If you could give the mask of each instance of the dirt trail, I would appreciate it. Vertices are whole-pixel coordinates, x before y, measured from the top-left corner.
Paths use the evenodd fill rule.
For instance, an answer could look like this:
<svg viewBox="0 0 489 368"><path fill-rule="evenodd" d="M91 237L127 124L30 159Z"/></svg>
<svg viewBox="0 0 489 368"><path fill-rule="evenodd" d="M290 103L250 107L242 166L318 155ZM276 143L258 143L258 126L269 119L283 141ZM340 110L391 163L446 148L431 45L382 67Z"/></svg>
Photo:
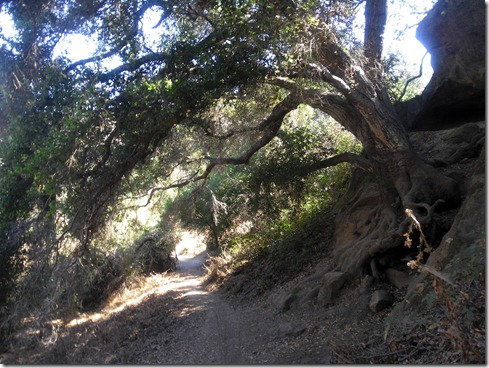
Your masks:
<svg viewBox="0 0 489 368"><path fill-rule="evenodd" d="M239 323L240 317L236 312L218 293L207 291L202 284L202 265L206 256L202 254L191 258L181 257L177 276L189 280L191 287L181 290L176 284L173 290L177 292L182 292L181 297L185 300L188 309L197 311L195 318L189 318L182 328L174 332L175 336L173 336L174 346L167 347L175 352L170 359L158 363L182 364L222 364L243 363L240 342L243 331ZM155 356L157 360L161 359Z"/></svg>
<svg viewBox="0 0 489 368"><path fill-rule="evenodd" d="M173 290L179 294L178 299L185 306L183 311L189 312L179 322L171 332L162 333L157 339L167 341L164 350L148 351L139 355L142 359L137 359L135 363L154 364L225 364L304 363L329 363L331 350L323 346L314 346L307 341L307 324L293 317L278 313L277 308L269 303L266 299L247 303L242 300L238 303L228 299L219 291L207 291L202 284L202 266L205 256L202 254L192 258L181 257L178 273L175 277ZM315 351L307 351L297 343L298 340L309 345Z"/></svg>
<svg viewBox="0 0 489 368"><path fill-rule="evenodd" d="M255 356L263 341L260 337L260 329L267 328L263 324L263 319L267 317L262 313L256 314L254 319L250 320L250 311L246 309L237 309L218 291L207 291L202 283L203 277L202 265L205 259L205 254L201 254L194 257L181 257L178 270L172 281L172 290L179 294L178 298L185 306L184 311L193 311L184 316L184 321L171 332L171 338L165 347L165 353L146 354L139 363L180 364L246 364L252 362L253 352ZM169 337L167 332L164 337Z"/></svg>
<svg viewBox="0 0 489 368"><path fill-rule="evenodd" d="M186 296L197 307L203 308L204 313L203 324L199 326L191 333L195 338L194 342L190 348L193 353L193 363L198 364L234 364L238 363L243 364L242 343L242 335L247 332L241 322L241 317L237 311L230 306L228 302L215 292L207 292L201 284L196 286L194 295L191 294ZM194 272L195 266L201 266L201 263L196 265L191 259L189 262L182 262L182 271Z"/></svg>
<svg viewBox="0 0 489 368"><path fill-rule="evenodd" d="M330 363L332 352L326 342L332 328L327 326L331 318L317 310L280 312L275 302L280 292L252 299L243 298L235 299L220 291L208 291L203 284L203 263L207 254L202 253L195 256L181 257L177 272L169 274L156 274L140 280L136 285L130 285L95 311L83 314L65 324L55 328L47 335L29 332L21 333L14 338L11 351L0 357L0 362L6 364L147 364L182 365L223 364L227 365L246 364L319 364Z"/></svg>

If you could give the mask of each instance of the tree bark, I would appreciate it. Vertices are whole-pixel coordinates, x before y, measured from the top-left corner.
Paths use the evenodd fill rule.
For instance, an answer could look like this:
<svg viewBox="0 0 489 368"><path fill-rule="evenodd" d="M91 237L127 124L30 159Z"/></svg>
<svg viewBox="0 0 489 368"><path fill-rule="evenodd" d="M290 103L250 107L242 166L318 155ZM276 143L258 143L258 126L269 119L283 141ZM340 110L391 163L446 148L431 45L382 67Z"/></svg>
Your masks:
<svg viewBox="0 0 489 368"><path fill-rule="evenodd" d="M412 209L417 216L429 224L436 206L441 203L449 206L458 204L459 190L455 181L441 174L418 155L409 138L408 134L385 92L380 65L387 4L385 0L368 0L366 10L367 23L365 38L364 59L354 59L337 45L324 38L318 53L318 63L309 62L289 76L293 79L276 78L275 83L293 92L301 98L301 102L317 108L331 116L352 133L361 141L366 157L362 162L364 170L367 166L375 179L374 188L370 182L361 184L367 187L359 189L341 210L338 219L334 254L340 270L356 274L377 254L402 245L404 240L402 236L406 209ZM333 87L337 93L319 89L299 88L294 79L304 77L316 80L317 78Z"/></svg>
<svg viewBox="0 0 489 368"><path fill-rule="evenodd" d="M373 62L377 62L381 60L383 45L383 38L387 17L387 0L367 0L365 8L365 25L364 48L365 50L364 55L367 59L367 63Z"/></svg>

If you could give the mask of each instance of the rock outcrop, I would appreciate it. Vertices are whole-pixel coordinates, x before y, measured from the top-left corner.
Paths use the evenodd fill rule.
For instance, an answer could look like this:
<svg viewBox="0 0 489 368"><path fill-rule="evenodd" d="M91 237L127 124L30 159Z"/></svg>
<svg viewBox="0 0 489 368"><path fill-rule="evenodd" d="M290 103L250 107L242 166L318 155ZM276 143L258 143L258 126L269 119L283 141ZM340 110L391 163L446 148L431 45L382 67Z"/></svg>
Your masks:
<svg viewBox="0 0 489 368"><path fill-rule="evenodd" d="M333 302L337 297L341 289L347 280L346 274L339 272L330 272L325 274L321 280L321 286L318 293L317 300L319 305L326 306Z"/></svg>
<svg viewBox="0 0 489 368"><path fill-rule="evenodd" d="M467 279L467 273L485 273L486 253L486 214L485 195L486 173L485 150L483 149L477 162L471 181L466 199L457 214L451 228L444 236L440 245L433 253L427 261L427 266L444 273L449 278L453 280L460 280L462 275ZM410 305L423 306L426 294L423 290L431 290L432 286L430 281L431 273L422 271L419 276L410 283L406 299L410 301Z"/></svg>
<svg viewBox="0 0 489 368"><path fill-rule="evenodd" d="M431 80L421 96L408 102L402 109L418 112L407 125L413 130L431 130L446 129L462 123L484 120L485 116L486 42L486 12L484 0L439 0L418 26L416 35L431 55L431 62L434 72Z"/></svg>

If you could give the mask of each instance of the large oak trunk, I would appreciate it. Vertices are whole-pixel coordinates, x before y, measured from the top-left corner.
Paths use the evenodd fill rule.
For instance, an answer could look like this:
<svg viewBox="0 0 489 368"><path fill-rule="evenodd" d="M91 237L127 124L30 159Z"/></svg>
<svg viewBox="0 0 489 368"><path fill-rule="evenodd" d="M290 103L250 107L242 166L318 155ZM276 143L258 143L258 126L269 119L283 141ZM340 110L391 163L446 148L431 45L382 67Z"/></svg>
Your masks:
<svg viewBox="0 0 489 368"><path fill-rule="evenodd" d="M458 185L454 180L442 174L426 160L417 153L399 119L389 104L372 95L369 99L365 96L354 101L355 109L360 113L362 120L357 133L363 144L364 152L371 165L371 174L358 171L338 217L334 253L338 269L352 274L359 274L365 271L371 260L381 254L388 252L403 254L404 233L408 224L412 219L406 216L405 211L410 208L415 216L425 227L433 226L433 212L438 208L448 208L459 204L460 196Z"/></svg>
<svg viewBox="0 0 489 368"><path fill-rule="evenodd" d="M407 224L413 218L406 218L405 210L412 210L413 215L423 224L429 227L436 207L442 205L446 207L459 203L459 188L454 180L443 175L425 159L419 156L410 141L407 132L389 100L382 82L382 70L380 61L382 49L382 39L386 20L387 2L383 0L367 0L366 5L366 30L364 44L364 60L356 61L331 44L325 44L324 53L337 55L341 66L331 73L326 65L325 79L338 89L344 96L350 112L336 118L356 135L363 144L364 154L369 161L372 175L353 181L351 190L338 218L336 237L335 254L339 269L354 274L360 273L372 258L379 254L401 247L404 241L403 234Z"/></svg>

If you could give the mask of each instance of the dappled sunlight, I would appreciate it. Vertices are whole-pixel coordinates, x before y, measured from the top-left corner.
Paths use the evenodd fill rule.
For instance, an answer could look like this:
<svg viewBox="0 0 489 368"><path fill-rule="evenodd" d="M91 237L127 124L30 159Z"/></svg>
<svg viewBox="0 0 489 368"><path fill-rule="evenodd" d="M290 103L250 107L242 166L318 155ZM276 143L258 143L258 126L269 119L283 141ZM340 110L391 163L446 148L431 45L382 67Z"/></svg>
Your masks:
<svg viewBox="0 0 489 368"><path fill-rule="evenodd" d="M74 319L67 324L67 327L72 327L89 322L101 322L122 311L127 308L138 305L151 295L160 295L164 294L169 290L171 278L170 278L164 274L154 274L145 278L132 287L126 288L122 291L118 292L107 301L105 306L99 312L91 313L85 313L78 318Z"/></svg>
<svg viewBox="0 0 489 368"><path fill-rule="evenodd" d="M197 296L206 295L207 293L206 291L202 291L192 290L193 291L189 291L183 294L182 293L182 297L193 296Z"/></svg>
<svg viewBox="0 0 489 368"><path fill-rule="evenodd" d="M178 293L176 298L195 297L205 296L208 293L203 289L198 289L203 280L202 269L202 264L205 258L202 248L199 243L194 241L197 237L191 234L183 238L182 242L179 244L186 255L180 256L180 263L176 272L168 273L154 274L145 277L141 276L134 281L127 284L109 298L99 312L85 313L70 321L66 326L70 328L87 323L100 323L129 308L136 307L152 297L162 296L171 291ZM191 310L183 310L179 312L179 316L186 316Z"/></svg>

